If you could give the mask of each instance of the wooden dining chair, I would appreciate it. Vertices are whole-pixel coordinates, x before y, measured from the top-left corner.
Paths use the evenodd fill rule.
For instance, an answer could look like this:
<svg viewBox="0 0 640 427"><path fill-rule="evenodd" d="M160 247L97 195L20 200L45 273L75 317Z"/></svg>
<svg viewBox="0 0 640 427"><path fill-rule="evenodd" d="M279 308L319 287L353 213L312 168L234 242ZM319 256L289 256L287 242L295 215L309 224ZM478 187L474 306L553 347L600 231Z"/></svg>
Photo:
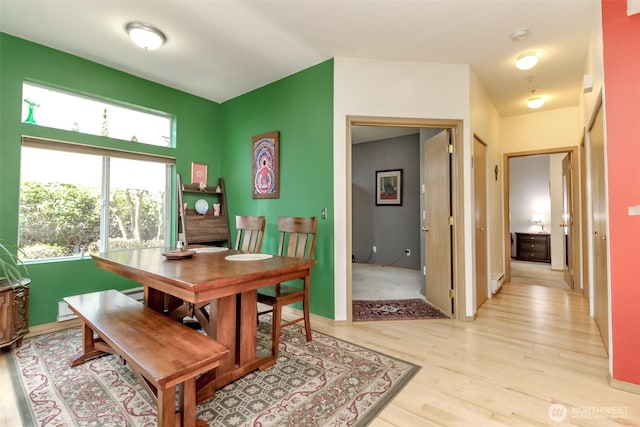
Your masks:
<svg viewBox="0 0 640 427"><path fill-rule="evenodd" d="M258 253L261 251L264 235L266 220L264 216L242 216L238 215L236 218L236 230L237 234L234 249L252 253Z"/></svg>
<svg viewBox="0 0 640 427"><path fill-rule="evenodd" d="M304 320L307 342L312 341L309 311L309 294L310 290L308 286L298 287L290 285L276 284L276 285L258 289L258 302L270 306L268 310L259 311L258 315L272 312L272 356L278 357L281 328ZM317 217L279 217L278 224L280 236L278 255L308 259L312 259L314 254L317 226ZM303 316L289 321L282 322L282 307L297 302L303 302Z"/></svg>
<svg viewBox="0 0 640 427"><path fill-rule="evenodd" d="M246 216L236 215L236 239L234 249L252 253L258 253L261 251L264 235L264 231L267 219L263 216ZM210 311L209 302L194 304L189 315L195 317L201 325L205 322L209 322Z"/></svg>

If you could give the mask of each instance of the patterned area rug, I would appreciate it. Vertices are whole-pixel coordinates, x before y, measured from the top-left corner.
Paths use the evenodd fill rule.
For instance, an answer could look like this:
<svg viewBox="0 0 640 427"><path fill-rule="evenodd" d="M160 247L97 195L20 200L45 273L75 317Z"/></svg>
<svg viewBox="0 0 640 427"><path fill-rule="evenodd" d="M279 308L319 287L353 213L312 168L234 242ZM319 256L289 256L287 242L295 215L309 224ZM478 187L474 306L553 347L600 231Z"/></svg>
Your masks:
<svg viewBox="0 0 640 427"><path fill-rule="evenodd" d="M275 366L262 372L256 371L219 390L213 398L197 407L197 417L203 419L211 426L366 426L420 368L414 365L314 331L312 343L306 343L303 328L295 325L283 329L280 352ZM9 357L14 387L19 398L23 425L88 426L155 426L157 422L155 406L128 367L122 365L116 356L104 356L74 368L69 367L69 358L81 350L82 335L79 327L26 339ZM261 320L258 333L258 351L270 349L270 323Z"/></svg>
<svg viewBox="0 0 640 427"><path fill-rule="evenodd" d="M442 318L448 317L437 308L422 299L417 298L415 299L391 300L353 300L352 317L353 321L399 320Z"/></svg>

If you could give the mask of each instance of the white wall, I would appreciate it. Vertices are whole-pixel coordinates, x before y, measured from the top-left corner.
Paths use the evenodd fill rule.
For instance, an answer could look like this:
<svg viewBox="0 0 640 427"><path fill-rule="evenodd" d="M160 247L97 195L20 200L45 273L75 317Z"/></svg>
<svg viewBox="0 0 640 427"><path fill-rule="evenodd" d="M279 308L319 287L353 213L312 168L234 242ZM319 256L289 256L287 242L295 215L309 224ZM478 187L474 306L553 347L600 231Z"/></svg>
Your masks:
<svg viewBox="0 0 640 427"><path fill-rule="evenodd" d="M582 128L580 120L580 108L576 106L515 116L505 117L501 120L501 135L503 152L508 153L537 150L548 148L569 147L580 145L582 134Z"/></svg>
<svg viewBox="0 0 640 427"><path fill-rule="evenodd" d="M346 145L346 117L350 115L407 118L454 119L463 121L464 175L460 181L464 187L465 273L466 306L468 311L475 306L471 302L473 287L471 272L472 252L471 213L467 207L471 206L470 179L470 153L471 142L469 122L470 118L470 95L469 91L470 69L468 65L384 61L335 57L334 62L334 196L335 220L335 320L345 320L347 312L347 262L352 262L347 250L347 198L346 190L351 184L347 179L347 153L351 148Z"/></svg>
<svg viewBox="0 0 640 427"><path fill-rule="evenodd" d="M589 41L588 56L587 62L584 69L584 74L591 76L593 86L591 91L583 92L581 101L582 111L581 109L582 118L581 123L586 127L595 111L595 106L600 92L603 88L604 80L603 46L602 21L600 2L594 2L594 8L598 10L594 15L594 20L592 24L592 33Z"/></svg>
<svg viewBox="0 0 640 427"><path fill-rule="evenodd" d="M470 76L471 124L471 134L479 137L487 145L487 223L489 276L490 280L505 272L504 263L504 233L503 204L502 153L500 141L500 117L491 100L482 85L473 69ZM497 180L494 172L497 165L498 173Z"/></svg>

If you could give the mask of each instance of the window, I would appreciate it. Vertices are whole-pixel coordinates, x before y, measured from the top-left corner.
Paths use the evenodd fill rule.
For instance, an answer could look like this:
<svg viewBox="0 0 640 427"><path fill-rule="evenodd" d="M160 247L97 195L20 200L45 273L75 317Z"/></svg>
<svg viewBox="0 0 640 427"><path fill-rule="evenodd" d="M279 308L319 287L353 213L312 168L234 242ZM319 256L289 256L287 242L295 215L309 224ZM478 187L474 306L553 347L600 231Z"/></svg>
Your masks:
<svg viewBox="0 0 640 427"><path fill-rule="evenodd" d="M121 151L27 137L23 137L21 155L19 231L18 243L25 259L29 260L81 256L87 254L116 249L159 246L168 246L167 239L170 233L170 180L174 160L166 157Z"/></svg>
<svg viewBox="0 0 640 427"><path fill-rule="evenodd" d="M172 119L167 113L154 113L134 108L89 98L31 83L23 82L23 88L22 121L36 125L102 136L153 145L169 147L175 146L172 142Z"/></svg>

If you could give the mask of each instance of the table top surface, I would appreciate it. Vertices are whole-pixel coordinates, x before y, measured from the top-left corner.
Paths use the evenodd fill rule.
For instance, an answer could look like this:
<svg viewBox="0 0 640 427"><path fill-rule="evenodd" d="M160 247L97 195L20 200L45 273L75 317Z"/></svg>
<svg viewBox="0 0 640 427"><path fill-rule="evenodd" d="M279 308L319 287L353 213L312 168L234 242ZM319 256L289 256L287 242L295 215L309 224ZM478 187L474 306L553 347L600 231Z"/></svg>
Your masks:
<svg viewBox="0 0 640 427"><path fill-rule="evenodd" d="M162 254L167 251L163 247L111 251L97 255L92 255L98 266L136 280L141 275L150 279L172 284L181 287L188 287L192 289L228 286L311 269L318 261L290 257L274 256L269 259L245 261L232 261L224 259L229 255L239 254L244 252L232 250L216 252L203 252L195 253L191 258L171 260L165 258Z"/></svg>

